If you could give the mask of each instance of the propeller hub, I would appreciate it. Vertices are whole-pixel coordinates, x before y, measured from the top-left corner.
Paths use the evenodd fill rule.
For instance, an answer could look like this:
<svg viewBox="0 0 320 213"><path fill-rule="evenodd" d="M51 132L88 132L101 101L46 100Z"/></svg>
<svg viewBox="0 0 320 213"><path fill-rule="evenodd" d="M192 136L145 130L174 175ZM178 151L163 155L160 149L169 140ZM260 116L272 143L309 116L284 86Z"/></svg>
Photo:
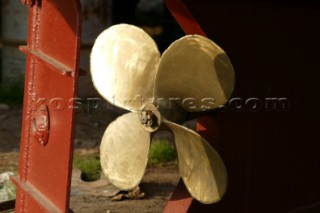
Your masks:
<svg viewBox="0 0 320 213"><path fill-rule="evenodd" d="M148 126L146 127L151 127L156 123L157 119L157 118L153 113L152 111L142 111L141 114L141 120L142 124Z"/></svg>
<svg viewBox="0 0 320 213"><path fill-rule="evenodd" d="M161 115L158 109L152 104L146 104L140 109L141 123L144 129L145 129L149 132L154 132L160 127L161 123Z"/></svg>

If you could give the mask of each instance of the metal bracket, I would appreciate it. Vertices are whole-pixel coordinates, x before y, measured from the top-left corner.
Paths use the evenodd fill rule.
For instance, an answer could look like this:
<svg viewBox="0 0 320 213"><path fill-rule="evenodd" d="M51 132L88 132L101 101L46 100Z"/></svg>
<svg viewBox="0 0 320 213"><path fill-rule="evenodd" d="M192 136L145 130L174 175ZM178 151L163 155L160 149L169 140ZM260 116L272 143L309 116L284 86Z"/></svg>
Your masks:
<svg viewBox="0 0 320 213"><path fill-rule="evenodd" d="M53 71L56 71L63 75L75 77L75 73L71 70L73 69L55 59L52 57L38 50L33 50L29 48L26 46L20 46L19 49L23 52L27 54L30 54L31 56L40 60L50 67Z"/></svg>
<svg viewBox="0 0 320 213"><path fill-rule="evenodd" d="M39 109L40 110L35 111L32 121L32 132L34 136L39 143L44 146L48 143L49 133L49 113L48 109L46 105L41 105Z"/></svg>

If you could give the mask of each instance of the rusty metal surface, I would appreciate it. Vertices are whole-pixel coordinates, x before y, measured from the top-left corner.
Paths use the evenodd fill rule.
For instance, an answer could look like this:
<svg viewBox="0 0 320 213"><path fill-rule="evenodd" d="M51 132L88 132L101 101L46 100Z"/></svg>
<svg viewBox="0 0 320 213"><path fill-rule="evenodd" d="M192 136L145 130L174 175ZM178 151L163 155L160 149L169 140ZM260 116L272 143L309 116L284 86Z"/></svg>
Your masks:
<svg viewBox="0 0 320 213"><path fill-rule="evenodd" d="M44 0L40 1L22 1L30 6L28 41L28 46L22 48L26 53L27 59L23 115L23 121L20 152L19 176L15 181L18 189L17 193L16 212L67 212L69 204L70 186L73 145L74 111L72 98L76 96L77 87L81 26L81 15L80 4L78 0L64 2L57 0ZM34 126L34 120L39 120L42 126ZM45 200L50 202L51 209L47 209Z"/></svg>

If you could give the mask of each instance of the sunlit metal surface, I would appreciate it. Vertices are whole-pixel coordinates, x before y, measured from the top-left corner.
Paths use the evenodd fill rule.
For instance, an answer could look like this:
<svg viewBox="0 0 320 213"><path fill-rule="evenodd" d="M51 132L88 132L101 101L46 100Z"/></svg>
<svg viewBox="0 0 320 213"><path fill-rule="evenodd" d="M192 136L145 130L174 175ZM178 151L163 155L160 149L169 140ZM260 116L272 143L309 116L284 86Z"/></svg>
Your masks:
<svg viewBox="0 0 320 213"><path fill-rule="evenodd" d="M198 134L171 121L177 122L183 120L186 111L199 111L213 109L225 103L231 95L235 79L233 68L228 58L222 49L209 39L196 35L183 37L172 44L160 59L160 55L154 42L143 30L130 25L122 24L113 26L102 33L98 38L93 48L91 58L91 72L94 85L103 97L113 105L133 111L133 113L125 114L109 125L103 137L100 148L102 169L111 183L123 190L128 190L137 186L142 179L146 166L150 143L150 133L162 128L169 128L174 135L174 140L177 150L180 173L191 195L200 202L208 204L218 202L225 193L227 186L227 175L225 167L218 153Z"/></svg>
<svg viewBox="0 0 320 213"><path fill-rule="evenodd" d="M198 134L187 128L168 121L164 121L164 124L173 132L175 145L177 150L179 170L181 176L189 192L194 198L203 203L208 204L218 202L226 192L227 184L227 174L226 169L220 156L205 139Z"/></svg>
<svg viewBox="0 0 320 213"><path fill-rule="evenodd" d="M100 34L95 42L91 55L91 73L93 82L95 87L102 96L112 104L128 110L138 110L141 106L141 97L147 101L153 97L154 80L159 62L160 54L155 43L150 36L141 29L132 25L120 24L109 28Z"/></svg>
<svg viewBox="0 0 320 213"><path fill-rule="evenodd" d="M137 186L140 182L144 174L147 163L147 161L150 143L150 133L145 130L140 123L138 113L128 113L118 118L108 126L103 136L100 148L101 165L104 173L112 184L121 189L125 190L129 190Z"/></svg>
<svg viewBox="0 0 320 213"><path fill-rule="evenodd" d="M196 35L192 35L190 36L186 36L176 41L166 50L162 56L156 78L155 87L155 97L167 99L172 97L176 98L180 98L179 102L186 111L202 111L216 108L226 103L230 96L233 90L235 79L234 71L229 59L223 50L211 40L202 36Z"/></svg>

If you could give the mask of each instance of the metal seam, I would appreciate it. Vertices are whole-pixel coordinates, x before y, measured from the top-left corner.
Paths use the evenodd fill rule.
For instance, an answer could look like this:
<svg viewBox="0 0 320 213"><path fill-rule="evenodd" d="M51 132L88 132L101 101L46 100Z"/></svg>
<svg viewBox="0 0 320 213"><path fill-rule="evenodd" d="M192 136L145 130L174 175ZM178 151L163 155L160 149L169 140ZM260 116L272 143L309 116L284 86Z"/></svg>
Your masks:
<svg viewBox="0 0 320 213"><path fill-rule="evenodd" d="M31 121L32 104L33 100L31 99L35 98L30 95L34 95L35 87L34 82L35 76L35 72L36 66L35 68L36 61L33 57L29 56L28 55L30 62L30 68L29 66L30 72L29 70L30 83L27 88L29 92L28 97L26 120L29 125L27 125L27 127L25 131L26 137L26 143L27 141L26 149L24 155L24 160L25 160L23 172L23 180L26 181L28 177L29 171L29 157L31 152L30 147L30 143L31 135L30 131ZM37 49L38 47L39 36L38 35L40 23L40 9L37 5L33 7L32 33L31 44L30 43L32 49Z"/></svg>

